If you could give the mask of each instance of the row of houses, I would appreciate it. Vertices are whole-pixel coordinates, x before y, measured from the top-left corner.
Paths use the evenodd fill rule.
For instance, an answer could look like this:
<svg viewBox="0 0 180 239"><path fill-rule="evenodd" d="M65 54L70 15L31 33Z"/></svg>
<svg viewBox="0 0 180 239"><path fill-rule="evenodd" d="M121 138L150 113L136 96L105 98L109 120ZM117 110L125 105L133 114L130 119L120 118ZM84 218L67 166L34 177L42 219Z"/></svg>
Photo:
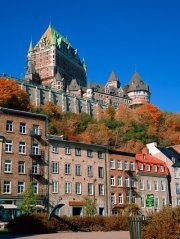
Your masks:
<svg viewBox="0 0 180 239"><path fill-rule="evenodd" d="M96 205L97 214L102 215L122 214L126 205L132 203L137 204L145 214L148 210L159 210L166 204L180 205L180 186L179 179L180 175L179 166L179 148L165 148L172 157L161 151L160 157L154 149L160 150L155 144L150 144L139 154L110 150L105 146L65 140L62 137L54 135L48 135L48 119L45 115L4 108L0 108L0 177L1 181L0 188L0 204L13 204L20 206L23 200L23 193L31 184L38 197L38 204L45 206L48 210L61 202L64 206L59 211L59 215L84 215L84 200L88 198ZM148 196L153 196L155 202L151 205L148 205Z"/></svg>

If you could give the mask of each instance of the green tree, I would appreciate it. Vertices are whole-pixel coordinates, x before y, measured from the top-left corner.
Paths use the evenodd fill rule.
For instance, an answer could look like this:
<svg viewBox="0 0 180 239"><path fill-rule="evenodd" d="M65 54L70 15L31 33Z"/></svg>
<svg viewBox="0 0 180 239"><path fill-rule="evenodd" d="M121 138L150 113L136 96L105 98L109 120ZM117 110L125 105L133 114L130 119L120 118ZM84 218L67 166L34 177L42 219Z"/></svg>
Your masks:
<svg viewBox="0 0 180 239"><path fill-rule="evenodd" d="M85 215L88 216L92 216L96 214L97 212L96 205L94 201L95 200L93 200L89 198L84 198L83 204L84 208Z"/></svg>
<svg viewBox="0 0 180 239"><path fill-rule="evenodd" d="M38 196L34 194L34 190L31 184L28 189L22 194L23 198L23 202L20 208L24 214L28 215L33 213L34 209L35 209L35 205L38 198Z"/></svg>

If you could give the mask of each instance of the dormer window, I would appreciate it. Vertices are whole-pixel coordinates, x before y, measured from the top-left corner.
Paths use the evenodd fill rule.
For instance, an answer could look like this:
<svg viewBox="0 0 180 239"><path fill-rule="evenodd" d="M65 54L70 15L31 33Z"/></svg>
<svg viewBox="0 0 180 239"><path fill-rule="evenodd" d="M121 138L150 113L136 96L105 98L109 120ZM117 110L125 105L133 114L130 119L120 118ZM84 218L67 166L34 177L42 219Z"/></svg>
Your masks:
<svg viewBox="0 0 180 239"><path fill-rule="evenodd" d="M160 172L164 172L164 166L160 166Z"/></svg>
<svg viewBox="0 0 180 239"><path fill-rule="evenodd" d="M106 89L106 93L109 94L110 92L110 90L108 89Z"/></svg>
<svg viewBox="0 0 180 239"><path fill-rule="evenodd" d="M146 166L146 171L150 171L150 165L148 163Z"/></svg>
<svg viewBox="0 0 180 239"><path fill-rule="evenodd" d="M174 164L175 162L175 157L172 157L171 159Z"/></svg>
<svg viewBox="0 0 180 239"><path fill-rule="evenodd" d="M154 165L154 172L157 172L157 165Z"/></svg>
<svg viewBox="0 0 180 239"><path fill-rule="evenodd" d="M139 170L141 170L142 172L143 168L143 164L141 162L139 165Z"/></svg>

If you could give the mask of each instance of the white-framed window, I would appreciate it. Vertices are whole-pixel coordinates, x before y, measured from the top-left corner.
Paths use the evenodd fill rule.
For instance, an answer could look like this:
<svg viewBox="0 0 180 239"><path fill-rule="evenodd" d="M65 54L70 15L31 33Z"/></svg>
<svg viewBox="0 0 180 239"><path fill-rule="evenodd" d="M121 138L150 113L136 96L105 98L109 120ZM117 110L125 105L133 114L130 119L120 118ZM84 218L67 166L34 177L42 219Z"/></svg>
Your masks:
<svg viewBox="0 0 180 239"><path fill-rule="evenodd" d="M140 163L139 165L139 169L141 172L144 168L144 167L143 163Z"/></svg>
<svg viewBox="0 0 180 239"><path fill-rule="evenodd" d="M139 186L140 190L144 190L144 180L142 179L140 179L140 185Z"/></svg>
<svg viewBox="0 0 180 239"><path fill-rule="evenodd" d="M166 184L165 180L161 180L161 190L164 191L166 190Z"/></svg>
<svg viewBox="0 0 180 239"><path fill-rule="evenodd" d="M122 187L123 185L122 180L122 176L118 176L118 187Z"/></svg>
<svg viewBox="0 0 180 239"><path fill-rule="evenodd" d="M148 179L146 182L146 184L147 190L151 190L151 181Z"/></svg>
<svg viewBox="0 0 180 239"><path fill-rule="evenodd" d="M66 194L70 194L72 189L72 185L71 182L65 182L65 192Z"/></svg>
<svg viewBox="0 0 180 239"><path fill-rule="evenodd" d="M36 194L38 194L38 183L36 182L32 182L33 193Z"/></svg>
<svg viewBox="0 0 180 239"><path fill-rule="evenodd" d="M59 173L59 162L53 161L52 162L52 173Z"/></svg>
<svg viewBox="0 0 180 239"><path fill-rule="evenodd" d="M52 153L56 153L57 155L58 151L58 145L54 145L56 144L52 145Z"/></svg>
<svg viewBox="0 0 180 239"><path fill-rule="evenodd" d="M145 199L144 195L141 195L140 200L140 204L141 208L145 208Z"/></svg>
<svg viewBox="0 0 180 239"><path fill-rule="evenodd" d="M68 146L66 146L65 149L65 153L66 155L70 155L71 153L71 148Z"/></svg>
<svg viewBox="0 0 180 239"><path fill-rule="evenodd" d="M179 179L180 175L180 171L178 167L176 168L175 166L174 171L174 173L175 179Z"/></svg>
<svg viewBox="0 0 180 239"><path fill-rule="evenodd" d="M111 186L115 186L116 185L115 182L115 176L111 176Z"/></svg>
<svg viewBox="0 0 180 239"><path fill-rule="evenodd" d="M39 125L33 125L32 129L32 133L35 135L40 135L40 132Z"/></svg>
<svg viewBox="0 0 180 239"><path fill-rule="evenodd" d="M129 205L130 201L130 193L128 192L126 192L126 203L128 203Z"/></svg>
<svg viewBox="0 0 180 239"><path fill-rule="evenodd" d="M93 166L89 165L87 167L87 171L88 177L92 177L93 175Z"/></svg>
<svg viewBox="0 0 180 239"><path fill-rule="evenodd" d="M133 171L135 170L134 162L130 162L130 170Z"/></svg>
<svg viewBox="0 0 180 239"><path fill-rule="evenodd" d="M59 189L59 182L57 181L53 181L52 184L52 193L58 193Z"/></svg>
<svg viewBox="0 0 180 239"><path fill-rule="evenodd" d="M18 194L20 194L24 192L25 190L25 182L23 182L19 181L18 184Z"/></svg>
<svg viewBox="0 0 180 239"><path fill-rule="evenodd" d="M81 193L82 195L82 184L78 182L76 184L76 194L80 195Z"/></svg>
<svg viewBox="0 0 180 239"><path fill-rule="evenodd" d="M162 198L162 205L165 206L166 204L166 198Z"/></svg>
<svg viewBox="0 0 180 239"><path fill-rule="evenodd" d="M115 193L111 193L111 204L116 204L116 194Z"/></svg>
<svg viewBox="0 0 180 239"><path fill-rule="evenodd" d="M81 156L81 149L79 148L75 148L75 155L77 156Z"/></svg>
<svg viewBox="0 0 180 239"><path fill-rule="evenodd" d="M129 162L128 161L124 161L124 170L129 170Z"/></svg>
<svg viewBox="0 0 180 239"><path fill-rule="evenodd" d="M180 205L180 196L178 199L177 197L176 205Z"/></svg>
<svg viewBox="0 0 180 239"><path fill-rule="evenodd" d="M4 172L7 173L12 173L12 160L5 160L4 163Z"/></svg>
<svg viewBox="0 0 180 239"><path fill-rule="evenodd" d="M146 171L150 171L150 165L148 164L146 164Z"/></svg>
<svg viewBox="0 0 180 239"><path fill-rule="evenodd" d="M134 192L132 195L132 203L134 203L135 205L136 201L136 194Z"/></svg>
<svg viewBox="0 0 180 239"><path fill-rule="evenodd" d="M154 172L157 172L158 171L157 166L158 165L154 165Z"/></svg>
<svg viewBox="0 0 180 239"><path fill-rule="evenodd" d="M20 122L19 127L19 132L22 134L26 134L26 123L22 122Z"/></svg>
<svg viewBox="0 0 180 239"><path fill-rule="evenodd" d="M127 176L125 176L125 187L129 187L129 177Z"/></svg>
<svg viewBox="0 0 180 239"><path fill-rule="evenodd" d="M24 141L20 141L19 144L19 154L26 154L26 143Z"/></svg>
<svg viewBox="0 0 180 239"><path fill-rule="evenodd" d="M176 185L176 194L180 194L180 183L176 183L175 187Z"/></svg>
<svg viewBox="0 0 180 239"><path fill-rule="evenodd" d="M38 166L37 162L32 162L32 174L38 174L39 164Z"/></svg>
<svg viewBox="0 0 180 239"><path fill-rule="evenodd" d="M18 173L21 174L25 174L25 162L23 161L19 161L18 164Z"/></svg>
<svg viewBox="0 0 180 239"><path fill-rule="evenodd" d="M123 204L123 193L119 193L118 197L119 199L119 204Z"/></svg>
<svg viewBox="0 0 180 239"><path fill-rule="evenodd" d="M94 187L93 188L93 183L88 183L88 195L93 195L93 191Z"/></svg>
<svg viewBox="0 0 180 239"><path fill-rule="evenodd" d="M13 132L13 121L7 120L6 123L6 131L9 132Z"/></svg>
<svg viewBox="0 0 180 239"><path fill-rule="evenodd" d="M6 194L10 194L11 192L11 181L9 181L5 180L3 186L3 193Z"/></svg>
<svg viewBox="0 0 180 239"><path fill-rule="evenodd" d="M93 156L93 151L91 149L87 149L87 157L88 157L92 158Z"/></svg>
<svg viewBox="0 0 180 239"><path fill-rule="evenodd" d="M158 181L156 179L154 182L154 190L157 191L158 191Z"/></svg>
<svg viewBox="0 0 180 239"><path fill-rule="evenodd" d="M75 167L75 175L77 176L81 176L81 165L80 164L76 164Z"/></svg>
<svg viewBox="0 0 180 239"><path fill-rule="evenodd" d="M66 163L68 164L65 164L65 174L70 174L71 172L71 167L70 163Z"/></svg>
<svg viewBox="0 0 180 239"><path fill-rule="evenodd" d="M103 159L104 157L104 155L103 151L98 151L98 157L99 159Z"/></svg>
<svg viewBox="0 0 180 239"><path fill-rule="evenodd" d="M114 159L110 159L110 169L115 169L115 160Z"/></svg>
<svg viewBox="0 0 180 239"><path fill-rule="evenodd" d="M104 184L99 184L99 194L100 196L104 196Z"/></svg>
<svg viewBox="0 0 180 239"><path fill-rule="evenodd" d="M103 178L104 176L104 168L102 167L98 167L98 176L99 178Z"/></svg>
<svg viewBox="0 0 180 239"><path fill-rule="evenodd" d="M157 197L155 197L155 208L158 209L159 207L159 198Z"/></svg>
<svg viewBox="0 0 180 239"><path fill-rule="evenodd" d="M122 160L117 160L117 168L118 170L122 170Z"/></svg>
<svg viewBox="0 0 180 239"><path fill-rule="evenodd" d="M5 152L12 152L13 145L12 140L6 140L5 143Z"/></svg>
<svg viewBox="0 0 180 239"><path fill-rule="evenodd" d="M32 154L35 155L39 155L40 151L39 153L39 144L37 143L33 143L32 146Z"/></svg>
<svg viewBox="0 0 180 239"><path fill-rule="evenodd" d="M164 172L164 166L160 166L160 172Z"/></svg>
<svg viewBox="0 0 180 239"><path fill-rule="evenodd" d="M129 179L131 179L131 187L133 187L134 189L135 185L135 178L133 176Z"/></svg>

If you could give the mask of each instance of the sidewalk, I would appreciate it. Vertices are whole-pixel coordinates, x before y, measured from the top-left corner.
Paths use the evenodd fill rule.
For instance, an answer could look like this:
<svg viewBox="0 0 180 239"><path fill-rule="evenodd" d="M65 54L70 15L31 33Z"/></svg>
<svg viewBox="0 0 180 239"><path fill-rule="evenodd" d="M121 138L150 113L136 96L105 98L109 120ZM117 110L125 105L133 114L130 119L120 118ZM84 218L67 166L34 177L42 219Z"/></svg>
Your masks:
<svg viewBox="0 0 180 239"><path fill-rule="evenodd" d="M112 231L110 232L62 232L51 234L30 235L19 235L21 234L15 235L8 234L6 235L1 235L0 233L0 239L130 239L129 232L127 231Z"/></svg>

